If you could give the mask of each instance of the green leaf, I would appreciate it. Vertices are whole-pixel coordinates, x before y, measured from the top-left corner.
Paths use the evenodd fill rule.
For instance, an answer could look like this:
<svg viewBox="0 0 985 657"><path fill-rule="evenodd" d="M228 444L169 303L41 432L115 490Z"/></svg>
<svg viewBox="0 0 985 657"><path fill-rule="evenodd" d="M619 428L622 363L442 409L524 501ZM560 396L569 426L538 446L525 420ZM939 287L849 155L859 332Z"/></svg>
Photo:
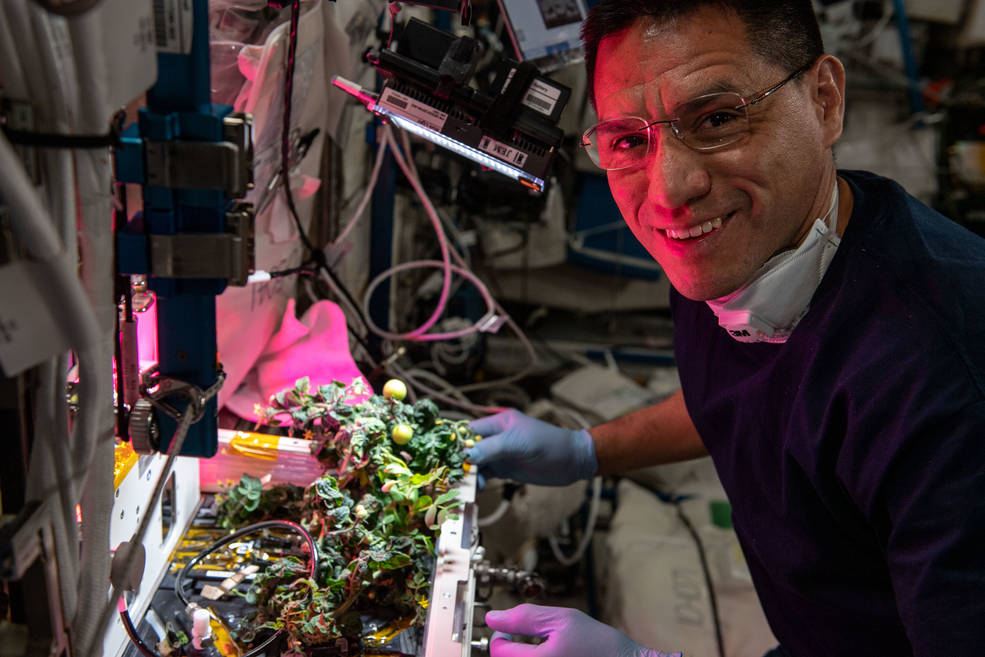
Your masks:
<svg viewBox="0 0 985 657"><path fill-rule="evenodd" d="M377 562L378 567L384 570L393 570L410 565L412 561L408 555L397 552L388 556L388 558L381 562Z"/></svg>
<svg viewBox="0 0 985 657"><path fill-rule="evenodd" d="M294 391L299 399L302 399L307 396L310 388L310 382L309 377L302 377L295 382Z"/></svg>
<svg viewBox="0 0 985 657"><path fill-rule="evenodd" d="M434 503L437 505L441 505L451 501L457 499L459 495L459 490L455 489L452 489L438 496Z"/></svg>
<svg viewBox="0 0 985 657"><path fill-rule="evenodd" d="M415 421L424 428L430 428L438 417L439 411L434 402L428 399L420 399L413 405L413 410Z"/></svg>

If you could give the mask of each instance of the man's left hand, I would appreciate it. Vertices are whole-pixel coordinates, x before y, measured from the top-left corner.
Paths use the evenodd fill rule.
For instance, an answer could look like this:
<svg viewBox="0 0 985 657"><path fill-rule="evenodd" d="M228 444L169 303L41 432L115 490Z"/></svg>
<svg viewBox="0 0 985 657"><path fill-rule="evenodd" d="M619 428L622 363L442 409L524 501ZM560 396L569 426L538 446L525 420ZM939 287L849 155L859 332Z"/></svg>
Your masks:
<svg viewBox="0 0 985 657"><path fill-rule="evenodd" d="M593 619L577 609L521 604L511 609L487 612L485 618L486 624L495 631L490 646L491 657L683 657L681 652L670 654L643 647L618 630ZM538 645L516 642L512 638L520 635L545 639Z"/></svg>

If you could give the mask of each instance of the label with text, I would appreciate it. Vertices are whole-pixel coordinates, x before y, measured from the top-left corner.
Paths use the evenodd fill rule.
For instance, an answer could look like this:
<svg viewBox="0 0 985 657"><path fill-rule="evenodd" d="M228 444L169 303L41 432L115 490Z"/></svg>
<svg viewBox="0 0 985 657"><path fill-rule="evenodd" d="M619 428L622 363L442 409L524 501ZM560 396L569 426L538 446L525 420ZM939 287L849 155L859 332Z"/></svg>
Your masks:
<svg viewBox="0 0 985 657"><path fill-rule="evenodd" d="M527 154L520 150L493 139L487 136L483 136L479 145L480 149L514 166L523 167L528 157Z"/></svg>
<svg viewBox="0 0 985 657"><path fill-rule="evenodd" d="M398 92L391 88L387 88L382 93L377 103L380 107L430 129L440 133L444 126L448 116L448 114L417 100L405 94Z"/></svg>

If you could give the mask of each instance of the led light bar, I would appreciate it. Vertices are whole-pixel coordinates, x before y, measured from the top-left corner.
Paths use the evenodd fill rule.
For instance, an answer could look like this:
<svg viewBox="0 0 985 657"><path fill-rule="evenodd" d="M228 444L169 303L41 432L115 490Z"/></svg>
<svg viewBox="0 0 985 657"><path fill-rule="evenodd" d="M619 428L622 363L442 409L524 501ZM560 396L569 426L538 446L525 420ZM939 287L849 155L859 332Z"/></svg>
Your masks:
<svg viewBox="0 0 985 657"><path fill-rule="evenodd" d="M544 191L545 181L479 150L417 123L410 119L378 105L374 105L371 109L374 113L385 116L391 119L395 125L405 130L465 157L489 169L496 171L525 185L539 192Z"/></svg>
<svg viewBox="0 0 985 657"><path fill-rule="evenodd" d="M522 151L477 132L477 127L467 131L487 152L456 139L435 129L444 125L447 119L446 115L422 102L388 87L379 95L368 92L356 83L336 75L331 81L334 85L358 99L373 113L388 118L398 127L469 159L485 167L513 179L538 192L542 192L545 187L544 179L496 157L493 152L521 163L528 161L528 155Z"/></svg>

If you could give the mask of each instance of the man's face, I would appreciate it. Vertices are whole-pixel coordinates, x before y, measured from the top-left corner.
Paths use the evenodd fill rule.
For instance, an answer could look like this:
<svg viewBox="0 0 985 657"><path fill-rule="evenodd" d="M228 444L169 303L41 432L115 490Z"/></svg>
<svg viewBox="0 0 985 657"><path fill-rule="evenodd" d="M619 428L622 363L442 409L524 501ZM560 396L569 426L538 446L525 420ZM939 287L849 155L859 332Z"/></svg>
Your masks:
<svg viewBox="0 0 985 657"><path fill-rule="evenodd" d="M608 172L609 186L626 222L639 240L663 268L673 286L686 297L699 301L721 297L739 289L774 253L800 244L815 219L825 214L835 177L829 148L833 140L823 128L821 102L810 86L817 73L814 68L749 109L749 135L717 151L697 152L678 140L667 126L655 127L655 138L644 166ZM755 55L747 41L743 23L733 15L704 9L673 23L657 24L642 18L631 29L603 38L598 51L594 82L599 121L632 115L650 121L673 118L675 108L693 98L717 91L735 91L747 99L787 77L791 73Z"/></svg>

